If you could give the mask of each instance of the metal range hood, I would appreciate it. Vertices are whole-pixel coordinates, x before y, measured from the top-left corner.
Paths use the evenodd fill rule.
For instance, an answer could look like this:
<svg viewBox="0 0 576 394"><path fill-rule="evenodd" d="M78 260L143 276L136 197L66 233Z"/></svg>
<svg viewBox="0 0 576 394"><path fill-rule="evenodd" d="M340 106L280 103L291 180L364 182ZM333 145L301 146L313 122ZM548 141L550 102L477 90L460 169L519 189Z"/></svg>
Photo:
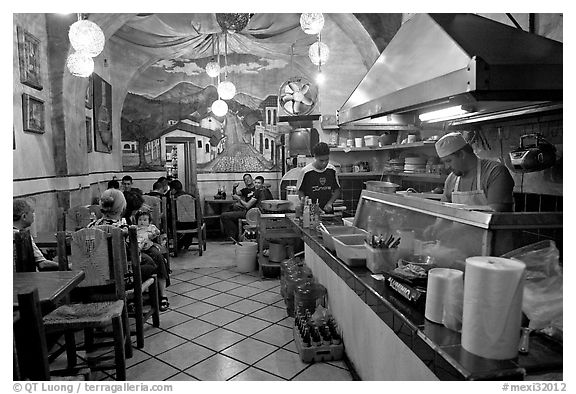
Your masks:
<svg viewBox="0 0 576 394"><path fill-rule="evenodd" d="M451 123L455 124L493 117L504 117L553 109L562 108L563 72L562 68L563 44L474 14L418 14L404 23L348 99L338 112L338 125L344 125L363 119L376 119L388 114L402 114L417 120L417 115L439 109L460 105L468 112Z"/></svg>

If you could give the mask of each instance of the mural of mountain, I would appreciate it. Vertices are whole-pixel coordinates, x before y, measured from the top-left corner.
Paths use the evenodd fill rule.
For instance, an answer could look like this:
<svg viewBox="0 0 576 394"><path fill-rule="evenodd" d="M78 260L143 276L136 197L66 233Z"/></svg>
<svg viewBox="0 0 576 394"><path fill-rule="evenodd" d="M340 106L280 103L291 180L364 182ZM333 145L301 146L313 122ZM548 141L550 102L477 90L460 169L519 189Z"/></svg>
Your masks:
<svg viewBox="0 0 576 394"><path fill-rule="evenodd" d="M200 92L204 91L210 87L217 89L212 85L210 85L205 88L200 87L194 84L187 82L181 82L176 85L170 89L159 95L155 97L155 100L177 102L186 102L187 98Z"/></svg>
<svg viewBox="0 0 576 394"><path fill-rule="evenodd" d="M258 109L260 104L263 100L244 93L239 92L235 95L233 100L253 110L257 110Z"/></svg>

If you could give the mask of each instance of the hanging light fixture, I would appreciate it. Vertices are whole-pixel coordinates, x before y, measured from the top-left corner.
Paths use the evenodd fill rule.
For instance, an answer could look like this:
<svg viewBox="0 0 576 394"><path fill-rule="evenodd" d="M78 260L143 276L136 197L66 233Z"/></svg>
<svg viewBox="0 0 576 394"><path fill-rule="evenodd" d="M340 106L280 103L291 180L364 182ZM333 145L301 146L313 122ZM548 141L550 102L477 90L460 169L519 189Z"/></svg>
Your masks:
<svg viewBox="0 0 576 394"><path fill-rule="evenodd" d="M213 78L217 77L220 73L221 69L219 63L218 61L218 63L214 61L215 53L215 39L213 34L212 37L212 59L208 63L205 68L206 71L209 76Z"/></svg>
<svg viewBox="0 0 576 394"><path fill-rule="evenodd" d="M326 64L329 57L329 49L327 45L321 42L319 37L318 41L311 45L309 49L309 57L311 61L314 65Z"/></svg>
<svg viewBox="0 0 576 394"><path fill-rule="evenodd" d="M95 23L88 20L82 20L82 14L78 14L78 21L74 23L70 26L68 34L70 42L76 52L81 52L92 57L98 56L103 51L105 43L105 36L101 28Z"/></svg>
<svg viewBox="0 0 576 394"><path fill-rule="evenodd" d="M223 100L222 99L218 99L212 104L211 109L213 114L219 117L222 117L226 115L228 111L228 107L227 103Z"/></svg>
<svg viewBox="0 0 576 394"><path fill-rule="evenodd" d="M216 20L222 29L232 34L240 31L244 29L247 25L252 15L248 13L216 13Z"/></svg>
<svg viewBox="0 0 576 394"><path fill-rule="evenodd" d="M83 77L89 77L94 70L94 62L92 57L82 52L74 52L68 56L66 64L68 69L74 76Z"/></svg>
<svg viewBox="0 0 576 394"><path fill-rule="evenodd" d="M221 99L228 100L232 99L236 93L236 89L235 85L231 82L227 80L228 67L227 60L227 34L225 31L225 49L224 56L225 64L224 73L225 81L219 82L217 89L219 95Z"/></svg>
<svg viewBox="0 0 576 394"><path fill-rule="evenodd" d="M324 25L324 18L322 13L302 13L300 19L300 24L303 31L307 34L313 35L320 33Z"/></svg>

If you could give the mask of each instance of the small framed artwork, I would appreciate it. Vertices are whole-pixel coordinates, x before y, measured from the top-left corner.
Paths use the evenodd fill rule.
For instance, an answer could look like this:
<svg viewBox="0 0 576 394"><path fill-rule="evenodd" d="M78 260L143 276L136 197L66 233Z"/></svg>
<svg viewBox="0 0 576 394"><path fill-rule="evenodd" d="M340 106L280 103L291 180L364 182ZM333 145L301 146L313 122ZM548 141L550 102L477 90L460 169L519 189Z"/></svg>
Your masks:
<svg viewBox="0 0 576 394"><path fill-rule="evenodd" d="M86 89L85 102L85 107L89 109L93 108L93 78L91 74L88 78L88 84Z"/></svg>
<svg viewBox="0 0 576 394"><path fill-rule="evenodd" d="M87 153L89 153L93 151L92 135L92 120L90 117L86 117L85 123L86 127L86 139Z"/></svg>
<svg viewBox="0 0 576 394"><path fill-rule="evenodd" d="M22 97L23 123L23 127L24 131L28 131L38 133L45 133L45 118L44 101L31 96L27 94L23 94Z"/></svg>
<svg viewBox="0 0 576 394"><path fill-rule="evenodd" d="M40 71L40 40L22 28L17 26L18 50L20 73L20 81L24 84L39 90L43 90Z"/></svg>
<svg viewBox="0 0 576 394"><path fill-rule="evenodd" d="M94 145L94 150L97 152L111 153L112 151L113 136L112 125L112 89L110 84L96 74L93 74L93 101Z"/></svg>

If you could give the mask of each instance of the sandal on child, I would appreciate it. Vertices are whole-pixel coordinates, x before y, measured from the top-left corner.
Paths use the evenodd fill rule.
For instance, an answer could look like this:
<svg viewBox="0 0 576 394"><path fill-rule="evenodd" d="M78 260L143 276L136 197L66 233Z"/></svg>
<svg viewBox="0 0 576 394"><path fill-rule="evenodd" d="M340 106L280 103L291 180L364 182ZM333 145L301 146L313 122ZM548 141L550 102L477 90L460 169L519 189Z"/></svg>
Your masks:
<svg viewBox="0 0 576 394"><path fill-rule="evenodd" d="M159 310L163 312L168 310L170 305L167 297L161 297L160 302Z"/></svg>

